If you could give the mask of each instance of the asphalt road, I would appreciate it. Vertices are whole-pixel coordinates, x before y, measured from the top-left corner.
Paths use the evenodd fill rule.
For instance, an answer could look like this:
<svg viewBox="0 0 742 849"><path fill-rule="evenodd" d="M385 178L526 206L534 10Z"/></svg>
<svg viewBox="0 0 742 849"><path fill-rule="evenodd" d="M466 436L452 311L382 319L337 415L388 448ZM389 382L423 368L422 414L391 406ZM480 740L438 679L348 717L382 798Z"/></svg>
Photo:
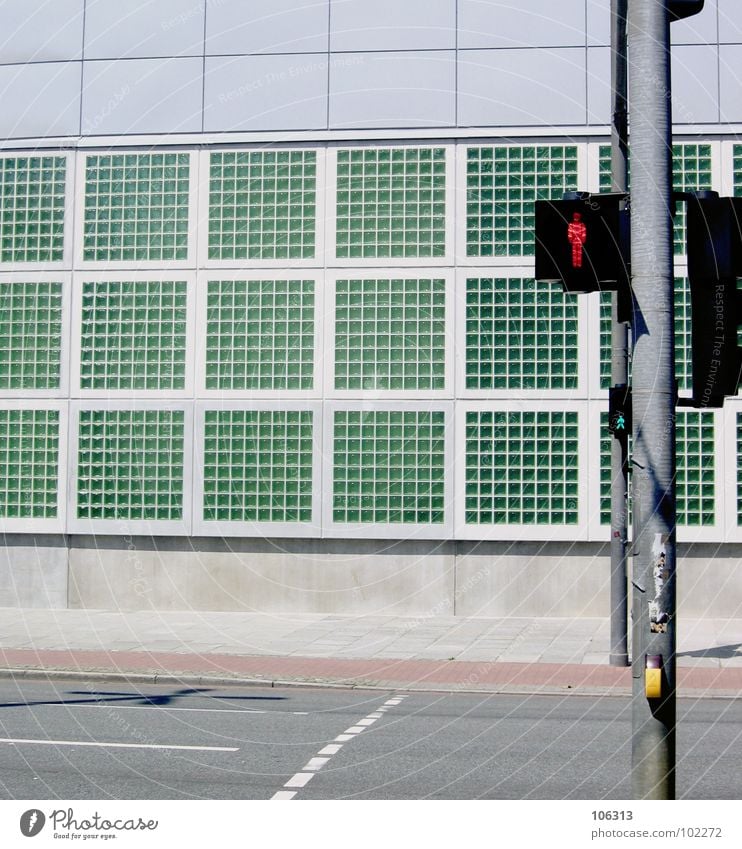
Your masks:
<svg viewBox="0 0 742 849"><path fill-rule="evenodd" d="M395 693L335 689L205 688L198 690L185 687L0 681L0 797L8 799L267 799L276 798L311 799L363 798L390 799L630 799L630 700L612 697L491 696L475 694ZM678 762L678 798L742 799L739 753L742 734L742 700L679 701Z"/></svg>

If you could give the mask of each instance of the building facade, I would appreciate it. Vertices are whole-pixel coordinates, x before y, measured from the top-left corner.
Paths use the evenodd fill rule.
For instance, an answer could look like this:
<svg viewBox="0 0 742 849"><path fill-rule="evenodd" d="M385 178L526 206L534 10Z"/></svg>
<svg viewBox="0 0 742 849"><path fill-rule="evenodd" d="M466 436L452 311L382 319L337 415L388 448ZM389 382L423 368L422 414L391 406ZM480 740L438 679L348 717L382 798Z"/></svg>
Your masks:
<svg viewBox="0 0 742 849"><path fill-rule="evenodd" d="M607 615L610 447L606 424L610 334L608 302L599 294L577 297L533 279L533 204L571 189L598 190L609 186L609 0L566 0L556 8L545 0L205 0L135 0L5 0L0 8L0 230L0 523L6 542L0 570L1 605L484 615ZM680 606L689 615L739 616L742 609L742 404L732 398L722 410L678 410L677 423ZM708 0L702 14L672 26L675 188L742 194L742 12L735 0ZM680 394L690 390L690 321L681 214L676 225L676 359Z"/></svg>

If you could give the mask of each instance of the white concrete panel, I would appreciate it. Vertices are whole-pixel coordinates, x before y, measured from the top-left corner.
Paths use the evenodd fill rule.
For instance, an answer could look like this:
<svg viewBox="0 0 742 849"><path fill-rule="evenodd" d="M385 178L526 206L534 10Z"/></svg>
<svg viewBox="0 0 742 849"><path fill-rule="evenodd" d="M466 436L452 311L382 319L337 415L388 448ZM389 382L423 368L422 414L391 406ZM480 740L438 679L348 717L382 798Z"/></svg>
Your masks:
<svg viewBox="0 0 742 849"><path fill-rule="evenodd" d="M720 120L724 122L742 122L742 45L723 45L719 47L720 55Z"/></svg>
<svg viewBox="0 0 742 849"><path fill-rule="evenodd" d="M587 26L587 41L588 45L610 45L611 35L610 0L586 0Z"/></svg>
<svg viewBox="0 0 742 849"><path fill-rule="evenodd" d="M539 125L558 126L584 124L586 119L586 50L579 48L549 50L545 48L537 52L528 49L467 51L459 54L459 111L458 120L460 126L524 126Z"/></svg>
<svg viewBox="0 0 742 849"><path fill-rule="evenodd" d="M447 126L455 126L455 53L451 51L333 54L330 69L330 127L336 129L402 127L409 128Z"/></svg>
<svg viewBox="0 0 742 849"><path fill-rule="evenodd" d="M85 27L85 59L102 59L166 57L184 55L203 55L204 4L193 0L133 0L123 3L118 0L87 0Z"/></svg>
<svg viewBox="0 0 742 849"><path fill-rule="evenodd" d="M582 46L586 42L585 0L562 0L556 3L551 0L460 0L458 16L459 34L459 48L536 47L542 46L561 47Z"/></svg>
<svg viewBox="0 0 742 849"><path fill-rule="evenodd" d="M456 49L456 0L407 0L335 0L332 5L330 50L337 51L399 50L428 49Z"/></svg>
<svg viewBox="0 0 742 849"><path fill-rule="evenodd" d="M588 72L587 83L588 124L605 126L610 124L612 120L612 96L610 63L611 59L611 52L609 47L593 47L588 49L587 68Z"/></svg>
<svg viewBox="0 0 742 849"><path fill-rule="evenodd" d="M326 55L308 54L248 56L232 58L206 58L205 108L205 131L302 130L325 128L327 121L327 92L328 64Z"/></svg>
<svg viewBox="0 0 742 849"><path fill-rule="evenodd" d="M202 58L179 58L175 59L145 59L86 62L84 71L82 130L83 135L199 132L201 127L202 81Z"/></svg>
<svg viewBox="0 0 742 849"><path fill-rule="evenodd" d="M44 0L40 2L30 3L26 0L1 0L0 6L0 64L40 61L60 61L80 58L82 49L84 0Z"/></svg>
<svg viewBox="0 0 742 849"><path fill-rule="evenodd" d="M671 41L673 45L684 44L702 44L717 43L717 0L705 0L703 10L696 15L671 23Z"/></svg>
<svg viewBox="0 0 742 849"><path fill-rule="evenodd" d="M718 0L718 21L719 43L742 43L742 4L737 0Z"/></svg>
<svg viewBox="0 0 742 849"><path fill-rule="evenodd" d="M206 55L265 53L293 53L328 52L329 0L252 0L248 3L231 0L207 0L206 29Z"/></svg>
<svg viewBox="0 0 742 849"><path fill-rule="evenodd" d="M672 47L672 102L673 124L715 123L719 121L718 46L694 45Z"/></svg>
<svg viewBox="0 0 742 849"><path fill-rule="evenodd" d="M25 535L5 535L0 560L0 607L40 609L65 609L67 605L68 552L65 537Z"/></svg>
<svg viewBox="0 0 742 849"><path fill-rule="evenodd" d="M21 138L78 135L80 123L80 90L81 62L45 63L24 65L0 66L0 136L7 138Z"/></svg>

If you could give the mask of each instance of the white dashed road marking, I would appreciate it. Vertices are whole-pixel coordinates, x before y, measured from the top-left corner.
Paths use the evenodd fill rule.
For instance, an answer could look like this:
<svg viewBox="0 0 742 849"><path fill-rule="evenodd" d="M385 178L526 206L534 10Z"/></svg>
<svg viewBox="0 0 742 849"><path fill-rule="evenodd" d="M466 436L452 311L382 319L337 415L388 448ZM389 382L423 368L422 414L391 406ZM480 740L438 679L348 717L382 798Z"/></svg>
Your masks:
<svg viewBox="0 0 742 849"><path fill-rule="evenodd" d="M377 709L335 738L335 743L326 746L317 753L321 756L325 755L328 757L314 757L306 764L302 771L295 774L284 784L284 788L300 788L305 786L319 770L323 768L339 750L343 748L341 744L351 740L356 736L366 730L383 716L383 712L394 706L401 704L406 695L396 697L385 702L383 707ZM296 792L289 792L282 790L274 793L273 800L287 800L295 797Z"/></svg>
<svg viewBox="0 0 742 849"><path fill-rule="evenodd" d="M0 743L66 746L87 747L122 748L164 750L220 751L225 752L237 752L239 748L227 747L212 747L206 746L138 744L87 741L68 741L0 738Z"/></svg>

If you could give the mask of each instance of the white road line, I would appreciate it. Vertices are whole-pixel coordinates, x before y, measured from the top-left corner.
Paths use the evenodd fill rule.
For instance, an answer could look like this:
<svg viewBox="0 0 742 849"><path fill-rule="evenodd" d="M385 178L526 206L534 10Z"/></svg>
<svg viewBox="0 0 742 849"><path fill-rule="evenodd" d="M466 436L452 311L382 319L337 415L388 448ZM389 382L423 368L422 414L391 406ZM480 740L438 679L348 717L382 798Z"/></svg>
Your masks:
<svg viewBox="0 0 742 849"><path fill-rule="evenodd" d="M336 742L342 742L340 743L346 742L354 738L355 735L345 733L345 734L338 735L335 739Z"/></svg>
<svg viewBox="0 0 742 849"><path fill-rule="evenodd" d="M315 773L305 773L299 772L292 777L289 781L285 783L284 787L303 787L314 777Z"/></svg>
<svg viewBox="0 0 742 849"><path fill-rule="evenodd" d="M362 726L367 727L375 723L378 720L375 718L368 718L368 717L358 721L358 726Z"/></svg>
<svg viewBox="0 0 742 849"><path fill-rule="evenodd" d="M239 748L227 747L218 747L158 744L137 744L104 742L43 740L12 738L0 738L0 743L17 744L25 744L92 747L171 750L211 751L234 752L239 751Z"/></svg>
<svg viewBox="0 0 742 849"><path fill-rule="evenodd" d="M382 718L383 714L383 713L379 712L375 712L368 715L369 718L378 719Z"/></svg>
<svg viewBox="0 0 742 849"><path fill-rule="evenodd" d="M318 752L318 755L334 755L342 748L342 744L332 744L326 746Z"/></svg>
<svg viewBox="0 0 742 849"><path fill-rule="evenodd" d="M355 735L365 730L365 728L359 725L357 725L348 729L343 733Z"/></svg>
<svg viewBox="0 0 742 849"><path fill-rule="evenodd" d="M289 800L296 796L296 791L277 791L271 799L274 800Z"/></svg>
<svg viewBox="0 0 742 849"><path fill-rule="evenodd" d="M322 768L329 760L329 758L314 757L307 763L303 769L303 771L316 771Z"/></svg>
<svg viewBox="0 0 742 849"><path fill-rule="evenodd" d="M73 708L94 708L110 710L155 710L167 712L207 712L212 713L265 714L269 711L253 709L235 709L193 708L147 705L136 706L134 705L116 705L101 703L99 704L75 704L31 705L27 707L63 707L68 709ZM285 713L282 711L271 711L270 714Z"/></svg>

